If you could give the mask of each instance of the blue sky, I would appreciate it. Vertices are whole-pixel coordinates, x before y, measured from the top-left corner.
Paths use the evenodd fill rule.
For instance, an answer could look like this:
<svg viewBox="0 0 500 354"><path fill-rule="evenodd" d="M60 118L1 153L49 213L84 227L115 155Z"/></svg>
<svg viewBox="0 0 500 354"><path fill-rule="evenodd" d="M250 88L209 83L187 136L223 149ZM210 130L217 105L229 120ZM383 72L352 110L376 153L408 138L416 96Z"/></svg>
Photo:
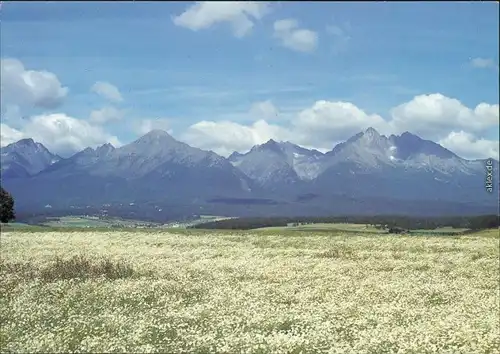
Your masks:
<svg viewBox="0 0 500 354"><path fill-rule="evenodd" d="M143 122L148 121L150 127L167 127L174 136L189 143L223 153L235 149L243 150L270 137L287 138L303 145L325 149L370 125L369 116L377 115L387 122L400 122L397 128L411 128L421 114L392 116L394 107L412 102L416 96L438 94L472 111L481 103L492 105L493 118L473 115L463 120L483 119L486 123L480 127L469 127L466 122L453 126L453 112L443 112L451 103L441 99L437 112L424 112L424 120L441 112L442 118L433 120L441 135L428 134L415 123L416 134L438 141L449 141L450 148L462 145L449 139L452 132L477 144L470 158L498 145L498 81L499 25L498 2L417 3L379 3L293 2L259 3L252 8L228 3L212 8L189 2L4 2L0 14L1 59L17 59L26 70L51 72L68 91L58 106L49 108L34 104L2 102L2 123L25 135L37 129L27 117L58 114L88 122L92 112L111 107L120 111L120 117L94 127L105 136L113 136L121 143L128 143L145 131ZM358 113L337 112L338 104L320 116L310 116L317 101L350 103L367 115L360 118ZM113 103L90 90L96 82L106 82L116 87L123 99ZM321 146L314 146L316 130L311 126L320 119L336 130L321 137ZM244 144L233 143L226 136L250 136ZM55 149L76 149L76 144L52 144ZM249 21L254 25L242 35L235 32ZM379 124L383 133L399 133L394 125L386 129ZM428 108L434 104L431 99L419 104ZM280 20L286 28L280 32L275 27ZM193 15L176 22L188 10ZM271 108L275 110L277 118L267 115ZM4 92L15 84L6 84L1 87ZM89 145L100 143L89 139Z"/></svg>

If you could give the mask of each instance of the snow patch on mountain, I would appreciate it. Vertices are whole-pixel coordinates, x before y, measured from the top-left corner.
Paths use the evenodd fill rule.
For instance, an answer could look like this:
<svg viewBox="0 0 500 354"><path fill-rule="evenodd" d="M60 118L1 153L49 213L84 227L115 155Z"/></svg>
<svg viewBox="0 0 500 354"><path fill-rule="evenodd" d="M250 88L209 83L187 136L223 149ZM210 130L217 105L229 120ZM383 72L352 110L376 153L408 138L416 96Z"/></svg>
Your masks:
<svg viewBox="0 0 500 354"><path fill-rule="evenodd" d="M474 163L461 158L450 151L431 141L424 140L413 134L406 132L399 136L392 135L388 137L381 135L373 128L369 128L364 132L357 134L345 142L337 145L332 151L325 154L325 159L322 163L322 172L346 162L354 164L360 169L366 171L382 171L387 168L398 169L435 172L447 175L460 172L469 175L477 173L481 163Z"/></svg>

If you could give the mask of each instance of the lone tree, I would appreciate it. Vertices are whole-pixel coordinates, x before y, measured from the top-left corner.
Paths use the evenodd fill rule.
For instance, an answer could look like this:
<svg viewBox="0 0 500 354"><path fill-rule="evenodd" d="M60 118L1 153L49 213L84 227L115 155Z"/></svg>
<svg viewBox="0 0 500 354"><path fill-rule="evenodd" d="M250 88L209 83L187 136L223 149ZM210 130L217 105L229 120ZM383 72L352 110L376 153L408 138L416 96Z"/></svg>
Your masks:
<svg viewBox="0 0 500 354"><path fill-rule="evenodd" d="M8 223L10 221L15 219L14 206L14 201L11 195L2 187L0 187L0 222L4 223Z"/></svg>

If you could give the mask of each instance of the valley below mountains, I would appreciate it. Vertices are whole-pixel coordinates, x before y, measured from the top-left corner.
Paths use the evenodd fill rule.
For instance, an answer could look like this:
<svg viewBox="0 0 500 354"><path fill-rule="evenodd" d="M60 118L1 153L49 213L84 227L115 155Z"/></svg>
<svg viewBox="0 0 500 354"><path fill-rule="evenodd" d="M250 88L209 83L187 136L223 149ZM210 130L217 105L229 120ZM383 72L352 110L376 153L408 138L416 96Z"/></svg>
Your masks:
<svg viewBox="0 0 500 354"><path fill-rule="evenodd" d="M1 148L1 185L13 195L17 209L22 213L77 210L84 208L103 209L154 219L169 219L181 215L204 214L235 216L260 216L398 214L425 216L437 215L496 214L498 210L498 161L493 159L465 160L436 143L406 132L399 136L392 135L387 137L370 128L359 133L325 153L304 148L290 142L278 142L271 140L244 153L235 152L227 158L188 145L175 139L164 131L154 130L127 145L118 148L105 144L95 149L87 148L65 159L51 152L43 145L30 139L25 139ZM488 192L486 186L487 164L493 167L493 190Z"/></svg>

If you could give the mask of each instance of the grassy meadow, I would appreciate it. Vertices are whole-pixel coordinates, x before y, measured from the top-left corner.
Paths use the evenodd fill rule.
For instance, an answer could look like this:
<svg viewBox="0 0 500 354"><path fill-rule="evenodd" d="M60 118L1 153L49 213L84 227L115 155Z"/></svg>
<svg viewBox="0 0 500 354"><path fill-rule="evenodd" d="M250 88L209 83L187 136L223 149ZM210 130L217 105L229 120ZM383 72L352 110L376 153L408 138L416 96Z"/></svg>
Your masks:
<svg viewBox="0 0 500 354"><path fill-rule="evenodd" d="M8 353L37 352L151 352L176 353L497 353L500 346L499 291L500 262L498 229L462 236L405 236L345 233L338 231L316 233L312 230L288 232L284 230L270 233L227 231L185 230L181 232L158 230L101 231L93 230L24 231L11 229L1 234L0 289L0 351Z"/></svg>
<svg viewBox="0 0 500 354"><path fill-rule="evenodd" d="M363 224L343 223L312 223L310 224L306 224L294 226L285 226L267 227L255 229L255 230L260 231L275 231L283 233L289 231L305 231L316 232L320 231L335 232L343 232L366 233L379 233L377 234L388 233L384 230L379 230L372 226Z"/></svg>

